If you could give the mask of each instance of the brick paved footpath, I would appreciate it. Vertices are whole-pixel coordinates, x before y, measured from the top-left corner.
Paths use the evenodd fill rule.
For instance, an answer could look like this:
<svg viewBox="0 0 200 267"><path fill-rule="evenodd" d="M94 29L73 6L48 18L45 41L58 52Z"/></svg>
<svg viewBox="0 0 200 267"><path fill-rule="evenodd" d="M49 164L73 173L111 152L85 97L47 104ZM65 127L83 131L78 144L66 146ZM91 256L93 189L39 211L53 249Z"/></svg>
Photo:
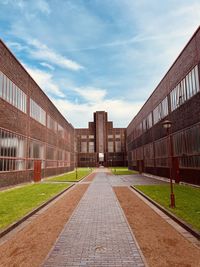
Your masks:
<svg viewBox="0 0 200 267"><path fill-rule="evenodd" d="M53 249L43 265L44 267L85 266L94 267L99 266L119 267L123 266L130 267L134 266L139 267L145 266L131 233L126 220L115 196L109 179L104 172L99 172L83 197L70 220L65 226L56 243Z"/></svg>

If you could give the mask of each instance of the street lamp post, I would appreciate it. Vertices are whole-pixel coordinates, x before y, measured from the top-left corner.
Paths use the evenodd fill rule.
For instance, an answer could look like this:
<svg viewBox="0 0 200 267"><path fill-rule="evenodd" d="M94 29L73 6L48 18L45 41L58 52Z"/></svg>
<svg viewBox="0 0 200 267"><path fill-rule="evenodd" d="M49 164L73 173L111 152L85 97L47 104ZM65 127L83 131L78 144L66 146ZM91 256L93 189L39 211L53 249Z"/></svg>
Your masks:
<svg viewBox="0 0 200 267"><path fill-rule="evenodd" d="M116 160L115 162L116 156L115 155L113 156L114 162L113 166L114 164L114 171L116 174Z"/></svg>
<svg viewBox="0 0 200 267"><path fill-rule="evenodd" d="M168 120L165 120L162 124L164 128L165 128L167 132L168 146L168 154L169 162L170 178L170 206L171 208L175 208L175 197L173 189L172 175L173 171L172 173L173 167L173 153L172 142L170 133L170 129L172 125L172 122Z"/></svg>
<svg viewBox="0 0 200 267"><path fill-rule="evenodd" d="M76 163L75 167L76 175L76 181L78 179L77 166L77 153L76 155L76 160L75 165Z"/></svg>

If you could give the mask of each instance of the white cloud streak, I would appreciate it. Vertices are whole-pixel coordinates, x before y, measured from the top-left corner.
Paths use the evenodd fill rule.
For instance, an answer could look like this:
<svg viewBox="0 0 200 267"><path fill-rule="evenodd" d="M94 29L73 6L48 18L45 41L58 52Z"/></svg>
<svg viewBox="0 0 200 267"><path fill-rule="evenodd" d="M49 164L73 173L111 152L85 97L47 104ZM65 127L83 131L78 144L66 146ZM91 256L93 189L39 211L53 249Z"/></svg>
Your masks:
<svg viewBox="0 0 200 267"><path fill-rule="evenodd" d="M30 67L25 64L23 64L25 68L31 76L41 88L43 90L47 93L53 95L57 97L63 97L65 96L61 90L60 89L58 85L53 81L53 77L52 74L48 73L49 72L44 71L31 67Z"/></svg>
<svg viewBox="0 0 200 267"><path fill-rule="evenodd" d="M41 62L40 65L49 69L53 71L55 68L51 65L45 62Z"/></svg>
<svg viewBox="0 0 200 267"><path fill-rule="evenodd" d="M33 49L30 49L29 52L30 56L33 58L40 60L44 60L54 65L56 65L62 68L69 69L75 71L77 71L84 68L82 66L76 62L65 57L61 55L53 50L49 48L44 44L35 39L29 39L28 42L29 45L33 47Z"/></svg>
<svg viewBox="0 0 200 267"><path fill-rule="evenodd" d="M77 88L74 88L73 91L74 91L80 95L83 98L90 103L97 103L102 101L106 95L106 91L107 90L98 88L90 87L81 87Z"/></svg>

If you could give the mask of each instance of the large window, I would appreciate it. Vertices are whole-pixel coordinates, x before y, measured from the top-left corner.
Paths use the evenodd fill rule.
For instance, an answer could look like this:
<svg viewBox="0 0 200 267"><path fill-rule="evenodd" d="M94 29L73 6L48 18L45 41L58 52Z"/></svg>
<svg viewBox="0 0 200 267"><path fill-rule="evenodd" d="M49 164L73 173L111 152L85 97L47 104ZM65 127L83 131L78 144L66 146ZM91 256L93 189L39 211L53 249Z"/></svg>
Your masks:
<svg viewBox="0 0 200 267"><path fill-rule="evenodd" d="M37 121L44 125L46 125L46 113L36 102L31 99L30 100L30 116L36 120Z"/></svg>
<svg viewBox="0 0 200 267"><path fill-rule="evenodd" d="M26 138L24 137L2 129L0 129L0 171L5 171L24 170L26 167L25 163L26 147Z"/></svg>
<svg viewBox="0 0 200 267"><path fill-rule="evenodd" d="M121 141L115 141L115 152L121 152Z"/></svg>
<svg viewBox="0 0 200 267"><path fill-rule="evenodd" d="M94 152L94 142L89 142L89 152L92 153Z"/></svg>
<svg viewBox="0 0 200 267"><path fill-rule="evenodd" d="M144 158L145 166L149 166L150 167L154 166L154 156L153 143L151 143L144 146Z"/></svg>
<svg viewBox="0 0 200 267"><path fill-rule="evenodd" d="M169 163L168 154L169 153L168 150L168 138L164 138L164 139L159 140L155 142L155 152L156 166L159 167L168 167Z"/></svg>
<svg viewBox="0 0 200 267"><path fill-rule="evenodd" d="M65 151L63 150L58 150L58 166L60 167L64 167L65 165L65 161L64 163L65 159Z"/></svg>
<svg viewBox="0 0 200 267"><path fill-rule="evenodd" d="M5 75L1 72L0 73L0 97L23 112L26 113L27 108L26 107L27 97L25 93L20 89Z"/></svg>
<svg viewBox="0 0 200 267"><path fill-rule="evenodd" d="M168 101L167 96L153 111L154 124L155 124L161 120L168 115Z"/></svg>
<svg viewBox="0 0 200 267"><path fill-rule="evenodd" d="M57 122L48 115L47 116L47 127L55 132L57 132Z"/></svg>
<svg viewBox="0 0 200 267"><path fill-rule="evenodd" d="M142 122L140 123L135 127L134 132L134 138L136 138L140 136L142 134L143 130L143 123Z"/></svg>
<svg viewBox="0 0 200 267"><path fill-rule="evenodd" d="M199 92L199 85L198 70L198 66L195 66L183 80L171 91L170 95L171 107L171 111L175 110L177 108L181 105L188 99L190 98L198 92Z"/></svg>
<svg viewBox="0 0 200 267"><path fill-rule="evenodd" d="M114 152L114 148L112 140L111 142L108 142L108 152Z"/></svg>
<svg viewBox="0 0 200 267"><path fill-rule="evenodd" d="M175 156L179 157L179 161L180 167L185 167L200 168L200 125L197 125L193 127L177 133L173 135L173 139L174 155Z"/></svg>
<svg viewBox="0 0 200 267"><path fill-rule="evenodd" d="M42 162L42 168L44 168L45 151L45 146L43 142L42 144L42 142L30 139L29 144L29 160L28 167L29 169L33 169L34 167L34 161L35 159L43 161Z"/></svg>
<svg viewBox="0 0 200 267"><path fill-rule="evenodd" d="M152 127L153 123L152 118L152 113L150 113L143 121L143 130L145 131Z"/></svg>
<svg viewBox="0 0 200 267"><path fill-rule="evenodd" d="M63 127L59 124L58 125L58 135L60 138L64 138L64 132L65 132Z"/></svg>

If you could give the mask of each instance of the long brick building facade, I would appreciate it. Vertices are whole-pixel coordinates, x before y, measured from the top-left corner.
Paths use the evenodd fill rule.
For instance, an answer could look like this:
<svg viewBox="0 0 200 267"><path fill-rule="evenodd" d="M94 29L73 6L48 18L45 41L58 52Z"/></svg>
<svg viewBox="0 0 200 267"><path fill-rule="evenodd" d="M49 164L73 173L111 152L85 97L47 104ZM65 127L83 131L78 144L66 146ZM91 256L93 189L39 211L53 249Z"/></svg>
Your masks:
<svg viewBox="0 0 200 267"><path fill-rule="evenodd" d="M50 176L74 169L74 128L60 113L45 94L30 76L19 62L1 40L0 43L0 186L5 186L33 180L34 162L40 160L42 167L42 177Z"/></svg>
<svg viewBox="0 0 200 267"><path fill-rule="evenodd" d="M172 122L171 131L173 166L173 175L176 181L183 181L191 183L200 184L200 88L199 84L200 74L200 29L199 27L171 67L139 112L133 119L127 128L128 164L129 168L161 176L169 177L169 150L168 139L166 135L166 131L163 127L162 122L169 119Z"/></svg>

